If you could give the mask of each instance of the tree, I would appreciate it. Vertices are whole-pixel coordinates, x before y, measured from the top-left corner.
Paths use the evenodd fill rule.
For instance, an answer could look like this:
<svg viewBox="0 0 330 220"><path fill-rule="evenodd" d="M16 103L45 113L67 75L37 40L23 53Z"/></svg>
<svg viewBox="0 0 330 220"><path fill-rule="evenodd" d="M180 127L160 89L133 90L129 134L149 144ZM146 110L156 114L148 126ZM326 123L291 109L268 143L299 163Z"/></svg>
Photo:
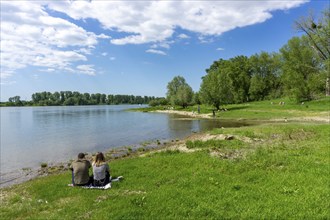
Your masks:
<svg viewBox="0 0 330 220"><path fill-rule="evenodd" d="M100 104L106 104L107 100L106 101L107 97L106 94L101 94L100 100Z"/></svg>
<svg viewBox="0 0 330 220"><path fill-rule="evenodd" d="M163 106L168 104L168 103L167 99L163 98L157 98L155 99L154 99L149 102L149 106L153 106L152 107L156 106L163 105Z"/></svg>
<svg viewBox="0 0 330 220"><path fill-rule="evenodd" d="M191 103L193 96L193 91L191 87L187 84L181 85L178 89L176 96L176 103L184 108L185 108Z"/></svg>
<svg viewBox="0 0 330 220"><path fill-rule="evenodd" d="M232 58L229 60L229 64L228 75L230 79L233 97L233 102L236 103L241 103L249 100L249 95L250 81L252 72L250 63L248 57L244 56L239 56Z"/></svg>
<svg viewBox="0 0 330 220"><path fill-rule="evenodd" d="M321 17L317 21L312 13L307 17L303 17L295 22L296 29L306 34L308 41L309 45L313 50L316 55L323 61L323 72L325 80L324 88L327 96L330 96L330 87L329 83L330 79L330 46L329 42L330 36L330 8L326 8L323 12Z"/></svg>
<svg viewBox="0 0 330 220"><path fill-rule="evenodd" d="M167 98L172 105L180 105L184 108L188 106L188 104L192 101L193 93L192 89L186 82L184 78L180 76L177 76L173 78L173 80L168 83L167 88Z"/></svg>
<svg viewBox="0 0 330 220"><path fill-rule="evenodd" d="M177 94L179 87L185 84L186 82L184 78L180 76L177 76L173 78L173 80L168 83L167 88L167 98L172 105L175 105L176 94Z"/></svg>
<svg viewBox="0 0 330 220"><path fill-rule="evenodd" d="M278 54L270 54L266 52L261 52L260 54L256 54L250 57L251 71L252 76L251 78L251 82L249 90L250 98L253 100L263 100L273 95L280 92L276 91L279 89L279 82L280 70L281 66L280 61Z"/></svg>
<svg viewBox="0 0 330 220"><path fill-rule="evenodd" d="M200 105L201 103L201 99L200 94L201 93L198 92L194 93L193 98L193 103L196 104Z"/></svg>
<svg viewBox="0 0 330 220"><path fill-rule="evenodd" d="M313 92L318 92L313 88L318 88L317 84L324 83L316 81L315 78L320 71L320 59L314 56L314 53L311 48L308 44L308 40L305 35L300 38L296 37L289 40L287 44L283 46L280 50L282 54L283 60L283 72L282 79L286 93L290 96L296 99L298 102L311 99L313 95Z"/></svg>
<svg viewBox="0 0 330 220"><path fill-rule="evenodd" d="M15 97L10 97L8 101L9 101L10 105L21 106L23 105L22 101L20 100L20 96L13 96Z"/></svg>
<svg viewBox="0 0 330 220"><path fill-rule="evenodd" d="M221 59L213 63L210 68L205 71L207 71L207 75L203 77L200 89L200 97L203 103L209 104L213 106L218 110L220 109L220 105L223 104L231 103L233 99L232 89L231 84L230 78L228 74L229 66L229 61Z"/></svg>
<svg viewBox="0 0 330 220"><path fill-rule="evenodd" d="M55 105L60 105L61 103L61 99L60 101L61 96L59 92L54 92L52 96L53 101Z"/></svg>

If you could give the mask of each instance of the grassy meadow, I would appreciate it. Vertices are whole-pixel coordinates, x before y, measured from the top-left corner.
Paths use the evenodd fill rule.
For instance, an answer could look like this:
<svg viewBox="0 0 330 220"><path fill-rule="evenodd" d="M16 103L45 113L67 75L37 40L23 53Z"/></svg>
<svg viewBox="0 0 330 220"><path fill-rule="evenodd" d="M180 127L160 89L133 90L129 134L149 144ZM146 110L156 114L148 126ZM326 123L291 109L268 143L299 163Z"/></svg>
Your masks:
<svg viewBox="0 0 330 220"><path fill-rule="evenodd" d="M1 189L0 219L7 219L202 219L330 219L330 123L293 122L266 123L248 127L215 129L205 134L214 138L203 140L201 134L168 145L161 150L109 161L113 176L125 176L122 182L114 182L110 190L95 190L67 187L71 177L69 171L40 178L7 188ZM329 112L329 98L318 102L314 101L300 105L287 102L283 107L265 102L226 106L229 111L217 112L217 117L223 118L268 119L319 116ZM187 152L174 147L176 144L189 150ZM203 108L206 114L207 109Z"/></svg>

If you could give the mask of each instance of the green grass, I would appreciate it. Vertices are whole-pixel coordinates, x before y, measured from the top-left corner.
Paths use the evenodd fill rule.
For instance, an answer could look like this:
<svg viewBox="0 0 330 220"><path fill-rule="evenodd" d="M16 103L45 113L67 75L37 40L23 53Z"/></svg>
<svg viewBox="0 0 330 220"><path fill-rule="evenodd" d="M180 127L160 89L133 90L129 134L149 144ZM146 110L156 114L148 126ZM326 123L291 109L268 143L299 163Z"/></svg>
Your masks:
<svg viewBox="0 0 330 220"><path fill-rule="evenodd" d="M323 115L329 115L330 107L330 97L325 97L324 99L307 102L302 105L288 99L283 99L264 101L257 102L253 102L242 104L226 105L224 106L228 111L217 112L217 116L221 118L242 119L264 120L273 119L279 119L296 117L315 116L319 115L321 112ZM285 101L284 105L277 104L281 101Z"/></svg>
<svg viewBox="0 0 330 220"><path fill-rule="evenodd" d="M216 112L216 117L222 119L231 119L238 120L236 119L255 120L266 120L281 119L297 117L316 116L320 115L329 117L330 105L330 97L323 97L322 99L306 102L305 101L303 105L287 98L269 100L263 101L251 102L240 104L236 104L224 105L220 107L228 110L226 111L220 111ZM179 106L175 106L175 110L182 111L197 112L198 106L197 105L193 106L188 106L187 108L183 108ZM213 107L206 105L200 105L200 114L212 114ZM159 106L157 107L139 109L135 109L135 111L141 111L148 112L158 110L163 110L167 107ZM284 102L284 105L279 105L280 102Z"/></svg>
<svg viewBox="0 0 330 220"><path fill-rule="evenodd" d="M330 128L328 124L270 124L259 126L213 130L211 134L231 134L237 137L250 137L254 142L247 142L236 140L198 141L187 143L193 149L202 149L191 153L186 153L169 150L140 157L128 158L110 161L113 176L123 175L125 179L121 182L114 182L110 190L90 190L67 187L70 182L70 172L36 179L13 187L2 189L1 198L0 219L330 219L330 208L329 165L330 159L329 138ZM246 153L244 157L236 159L211 156L210 152L215 150L220 151L241 151Z"/></svg>

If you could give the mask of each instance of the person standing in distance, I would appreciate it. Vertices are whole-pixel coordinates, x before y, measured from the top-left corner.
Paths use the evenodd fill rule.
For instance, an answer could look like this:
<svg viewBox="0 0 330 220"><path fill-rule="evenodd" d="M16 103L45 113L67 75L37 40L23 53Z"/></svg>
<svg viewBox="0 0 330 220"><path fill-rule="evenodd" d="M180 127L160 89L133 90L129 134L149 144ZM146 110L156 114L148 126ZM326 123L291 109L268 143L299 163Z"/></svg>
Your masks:
<svg viewBox="0 0 330 220"><path fill-rule="evenodd" d="M75 186L87 186L91 184L91 179L89 175L89 168L91 168L91 162L86 159L85 158L85 154L83 153L79 153L78 155L78 159L71 163L70 169L72 170L72 184Z"/></svg>

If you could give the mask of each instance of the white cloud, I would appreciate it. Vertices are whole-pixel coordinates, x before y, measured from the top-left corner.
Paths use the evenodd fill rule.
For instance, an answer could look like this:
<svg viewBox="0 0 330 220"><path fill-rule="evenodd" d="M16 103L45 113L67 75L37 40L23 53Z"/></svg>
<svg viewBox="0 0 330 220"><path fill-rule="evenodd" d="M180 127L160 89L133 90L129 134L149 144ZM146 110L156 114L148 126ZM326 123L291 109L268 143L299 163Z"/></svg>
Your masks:
<svg viewBox="0 0 330 220"><path fill-rule="evenodd" d="M206 36L204 35L200 35L198 38L201 43L213 43L215 39L211 36L210 35Z"/></svg>
<svg viewBox="0 0 330 220"><path fill-rule="evenodd" d="M78 50L74 50L78 53L85 54L87 55L91 55L92 53L92 49L94 48L90 47L88 48L79 48Z"/></svg>
<svg viewBox="0 0 330 220"><path fill-rule="evenodd" d="M29 66L45 67L51 69L56 69L65 70L71 66L74 62L81 61L87 61L85 54L90 54L92 50L97 43L98 36L64 19L50 16L39 2L35 1L1 1L1 69L1 77L4 78L14 74L15 70Z"/></svg>
<svg viewBox="0 0 330 220"><path fill-rule="evenodd" d="M52 9L65 13L75 19L83 19L92 18L98 20L105 29L114 30L127 34L120 38L111 38L111 43L120 45L129 44L157 43L171 38L177 27L182 29L205 35L218 35L238 27L242 27L262 22L272 17L271 12L278 10L287 10L307 2L306 0L284 1L265 0L263 1L191 1L188 0L184 1L69 1L65 2L61 1L54 1L48 2L48 6Z"/></svg>
<svg viewBox="0 0 330 220"><path fill-rule="evenodd" d="M110 57L109 59L112 61L116 60L116 57Z"/></svg>
<svg viewBox="0 0 330 220"><path fill-rule="evenodd" d="M43 72L49 72L49 73L57 71L53 68L48 68L46 69L41 69L38 71ZM35 75L36 75L36 74L35 73Z"/></svg>
<svg viewBox="0 0 330 220"><path fill-rule="evenodd" d="M287 10L307 2L306 0L284 1L265 0L261 1L191 1L187 0L177 1L62 1L48 1L0 1L1 7L1 78L10 77L18 69L33 66L41 67L65 71L74 72L76 63L87 62L88 58L96 47L99 40L109 39L112 44L122 45L152 43L151 49L145 52L166 55L166 53L158 48L169 49L173 41L173 35L180 29L195 33L202 43L212 42L214 37L233 29L263 22L272 17L272 12L279 10ZM119 32L121 37L114 38L103 33L99 34L88 31L64 18L51 15L48 11L55 11L66 14L75 20L81 20L88 23L88 19L95 19L105 31ZM80 65L81 71L91 75L96 74L91 65ZM190 37L184 34L177 33L180 40Z"/></svg>
<svg viewBox="0 0 330 220"><path fill-rule="evenodd" d="M218 48L215 50L220 51L226 50L223 48Z"/></svg>
<svg viewBox="0 0 330 220"><path fill-rule="evenodd" d="M104 39L110 39L111 37L104 34L99 34L101 35L97 35L97 38Z"/></svg>
<svg viewBox="0 0 330 220"><path fill-rule="evenodd" d="M161 48L170 49L170 45L176 42L172 41L163 41L158 43L157 43L150 46L150 48L154 49L159 48Z"/></svg>
<svg viewBox="0 0 330 220"><path fill-rule="evenodd" d="M77 72L81 74L92 75L92 76L96 75L95 70L93 67L95 65L79 65L75 68L79 71Z"/></svg>
<svg viewBox="0 0 330 220"><path fill-rule="evenodd" d="M182 39L186 39L190 38L188 35L184 34L180 34L179 33L178 38Z"/></svg>
<svg viewBox="0 0 330 220"><path fill-rule="evenodd" d="M164 51L152 49L149 49L145 51L148 53L152 53L162 55L166 55L166 53Z"/></svg>
<svg viewBox="0 0 330 220"><path fill-rule="evenodd" d="M106 52L101 53L102 56L107 56L108 53Z"/></svg>

